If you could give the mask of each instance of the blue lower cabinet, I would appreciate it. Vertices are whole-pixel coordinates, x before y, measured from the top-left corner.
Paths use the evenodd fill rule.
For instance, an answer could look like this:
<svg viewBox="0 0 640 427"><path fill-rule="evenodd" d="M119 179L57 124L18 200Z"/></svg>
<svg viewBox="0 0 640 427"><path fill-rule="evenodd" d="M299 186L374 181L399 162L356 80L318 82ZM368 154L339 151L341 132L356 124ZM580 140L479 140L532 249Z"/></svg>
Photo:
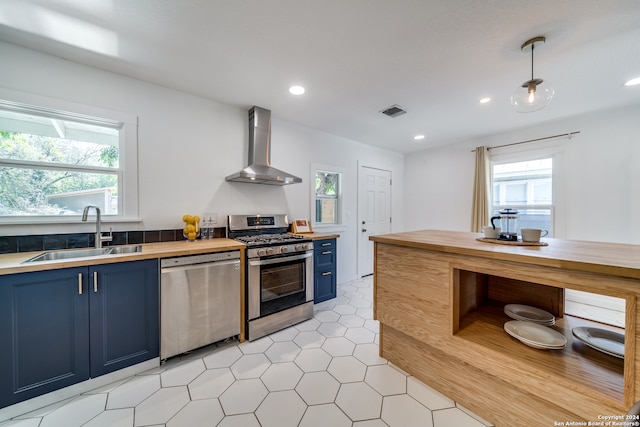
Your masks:
<svg viewBox="0 0 640 427"><path fill-rule="evenodd" d="M140 261L103 265L90 268L90 321L91 377L97 377L159 356L159 299L158 268L157 260Z"/></svg>
<svg viewBox="0 0 640 427"><path fill-rule="evenodd" d="M0 276L0 393L0 407L4 407L159 356L158 275L158 260L147 260L88 267L82 267Z"/></svg>
<svg viewBox="0 0 640 427"><path fill-rule="evenodd" d="M86 268L71 268L61 270L0 276L0 364L0 407L4 407L86 380L90 377L88 305Z"/></svg>
<svg viewBox="0 0 640 427"><path fill-rule="evenodd" d="M336 239L326 239L324 240L318 240L314 241L314 303L325 301L336 297Z"/></svg>

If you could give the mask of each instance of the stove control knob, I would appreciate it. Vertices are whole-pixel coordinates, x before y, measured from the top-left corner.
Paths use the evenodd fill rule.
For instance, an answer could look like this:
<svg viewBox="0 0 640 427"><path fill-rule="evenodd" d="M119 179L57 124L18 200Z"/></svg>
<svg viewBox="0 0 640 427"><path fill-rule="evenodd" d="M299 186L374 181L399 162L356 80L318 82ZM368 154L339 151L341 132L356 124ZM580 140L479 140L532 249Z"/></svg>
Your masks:
<svg viewBox="0 0 640 427"><path fill-rule="evenodd" d="M305 249L305 245L303 244L298 244L296 245L295 246L295 250L300 251Z"/></svg>
<svg viewBox="0 0 640 427"><path fill-rule="evenodd" d="M257 252L258 256L262 256L266 255L266 250L264 249L258 249Z"/></svg>
<svg viewBox="0 0 640 427"><path fill-rule="evenodd" d="M273 255L274 253L274 249L272 248L267 248L266 250L266 254L269 255Z"/></svg>
<svg viewBox="0 0 640 427"><path fill-rule="evenodd" d="M288 253L289 250L287 246L282 246L280 249L280 253Z"/></svg>

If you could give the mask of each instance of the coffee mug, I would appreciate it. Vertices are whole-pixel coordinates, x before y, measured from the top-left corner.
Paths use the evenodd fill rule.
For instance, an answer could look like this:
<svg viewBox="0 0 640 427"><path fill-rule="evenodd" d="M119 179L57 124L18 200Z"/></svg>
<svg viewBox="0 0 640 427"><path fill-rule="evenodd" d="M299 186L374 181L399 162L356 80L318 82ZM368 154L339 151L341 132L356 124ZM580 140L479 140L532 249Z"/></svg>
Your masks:
<svg viewBox="0 0 640 427"><path fill-rule="evenodd" d="M500 227L493 228L493 226L483 226L482 230L485 238L497 239L500 235L501 229Z"/></svg>
<svg viewBox="0 0 640 427"><path fill-rule="evenodd" d="M539 229L526 228L521 229L522 240L526 242L539 242L541 237L544 237L548 235L548 231Z"/></svg>

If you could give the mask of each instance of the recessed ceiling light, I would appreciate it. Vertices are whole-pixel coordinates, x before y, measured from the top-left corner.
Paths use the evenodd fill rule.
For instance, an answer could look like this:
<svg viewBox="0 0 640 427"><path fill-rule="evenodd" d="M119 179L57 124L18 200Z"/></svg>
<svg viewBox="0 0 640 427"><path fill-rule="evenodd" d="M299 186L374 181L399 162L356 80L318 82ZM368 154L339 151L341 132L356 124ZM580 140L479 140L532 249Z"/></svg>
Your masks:
<svg viewBox="0 0 640 427"><path fill-rule="evenodd" d="M625 86L631 86L640 85L640 77L638 77L631 79L624 83Z"/></svg>
<svg viewBox="0 0 640 427"><path fill-rule="evenodd" d="M414 140L423 140L425 137L425 135L419 134L414 136Z"/></svg>
<svg viewBox="0 0 640 427"><path fill-rule="evenodd" d="M301 86L297 85L296 85L289 87L289 92L294 95L301 95L305 93L305 88Z"/></svg>
<svg viewBox="0 0 640 427"><path fill-rule="evenodd" d="M483 97L485 98L481 98L479 102L482 104L490 103L491 99L490 97Z"/></svg>

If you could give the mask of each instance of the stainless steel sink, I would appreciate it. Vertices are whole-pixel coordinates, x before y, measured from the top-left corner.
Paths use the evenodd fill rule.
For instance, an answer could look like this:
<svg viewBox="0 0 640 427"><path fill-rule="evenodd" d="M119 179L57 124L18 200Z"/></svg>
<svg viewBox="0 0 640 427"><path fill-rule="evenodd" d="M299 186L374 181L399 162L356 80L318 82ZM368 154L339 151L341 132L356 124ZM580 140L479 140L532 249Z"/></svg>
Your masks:
<svg viewBox="0 0 640 427"><path fill-rule="evenodd" d="M122 246L115 246L110 248L111 250L110 254L122 254L135 253L142 252L142 246L140 245L126 245Z"/></svg>
<svg viewBox="0 0 640 427"><path fill-rule="evenodd" d="M103 248L77 249L54 251L45 252L23 262L24 263L29 263L43 261L68 259L72 259L96 256L115 254L122 254L142 252L142 245L127 245L125 246L118 246Z"/></svg>

